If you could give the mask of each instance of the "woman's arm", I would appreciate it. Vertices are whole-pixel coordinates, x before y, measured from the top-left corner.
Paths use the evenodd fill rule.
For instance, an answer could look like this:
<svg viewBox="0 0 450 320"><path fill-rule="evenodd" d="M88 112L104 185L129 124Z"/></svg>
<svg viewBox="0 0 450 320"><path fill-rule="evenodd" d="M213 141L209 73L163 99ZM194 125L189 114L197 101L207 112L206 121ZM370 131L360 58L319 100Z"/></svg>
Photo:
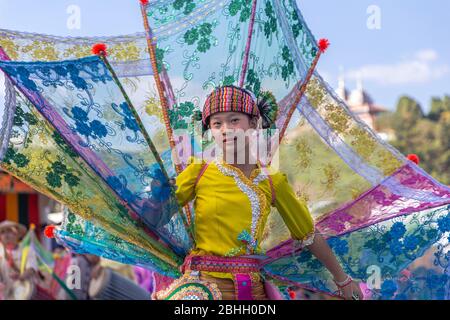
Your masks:
<svg viewBox="0 0 450 320"><path fill-rule="evenodd" d="M302 242L304 246L310 249L312 254L331 272L337 285L346 285L340 290L345 298L352 299L352 292L359 295L359 297L363 297L358 285L350 280L343 270L330 247L323 237L315 232L314 220L311 215L305 202L299 200L288 182L286 174L278 173L273 176L276 192L275 205L294 239Z"/></svg>
<svg viewBox="0 0 450 320"><path fill-rule="evenodd" d="M320 234L316 234L313 243L307 247L311 252L329 271L333 276L335 282L339 284L344 282L348 279L348 275L344 271L341 266L333 252L324 238ZM352 299L353 294L357 295L362 300L363 295L357 283L353 281L341 289L343 296L347 299Z"/></svg>
<svg viewBox="0 0 450 320"><path fill-rule="evenodd" d="M323 237L319 234L316 234L313 243L307 247L311 252L330 272L334 277L337 282L343 282L347 277L347 275L342 268L330 247Z"/></svg>

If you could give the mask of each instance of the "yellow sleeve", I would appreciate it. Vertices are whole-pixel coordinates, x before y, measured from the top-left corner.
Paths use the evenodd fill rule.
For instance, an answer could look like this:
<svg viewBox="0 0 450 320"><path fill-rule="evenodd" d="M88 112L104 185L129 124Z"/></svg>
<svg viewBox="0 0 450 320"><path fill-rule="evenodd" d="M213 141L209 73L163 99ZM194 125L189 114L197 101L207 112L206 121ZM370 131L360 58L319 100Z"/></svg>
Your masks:
<svg viewBox="0 0 450 320"><path fill-rule="evenodd" d="M304 201L300 201L297 197L289 183L285 174L279 173L273 176L273 181L276 195L275 206L283 219L290 232L293 239L303 241L305 245L311 244L313 240L315 230L314 225L314 221Z"/></svg>
<svg viewBox="0 0 450 320"><path fill-rule="evenodd" d="M195 184L201 170L206 163L195 158L191 157L188 162L188 166L177 176L176 181L177 190L176 191L176 195L179 205L182 207L188 203L195 198Z"/></svg>

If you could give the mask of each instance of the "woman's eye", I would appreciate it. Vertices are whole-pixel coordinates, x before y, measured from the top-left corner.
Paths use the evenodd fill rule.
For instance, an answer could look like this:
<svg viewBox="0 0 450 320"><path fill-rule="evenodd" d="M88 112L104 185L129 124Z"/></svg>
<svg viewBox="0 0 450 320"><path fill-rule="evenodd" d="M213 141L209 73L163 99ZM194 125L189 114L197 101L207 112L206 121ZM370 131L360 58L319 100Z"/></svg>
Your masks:
<svg viewBox="0 0 450 320"><path fill-rule="evenodd" d="M239 119L235 118L237 119L232 119L232 123L235 123L239 121Z"/></svg>

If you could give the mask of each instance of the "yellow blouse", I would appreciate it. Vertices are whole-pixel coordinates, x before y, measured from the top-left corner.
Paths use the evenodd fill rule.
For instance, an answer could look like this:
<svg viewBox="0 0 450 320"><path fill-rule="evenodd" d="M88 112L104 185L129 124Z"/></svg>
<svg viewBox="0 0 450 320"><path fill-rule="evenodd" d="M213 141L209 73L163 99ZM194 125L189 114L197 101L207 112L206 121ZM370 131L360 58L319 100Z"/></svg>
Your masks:
<svg viewBox="0 0 450 320"><path fill-rule="evenodd" d="M286 175L280 172L273 173L269 168L262 169L259 165L251 174L249 179L237 168L222 162L214 161L210 163L196 185L197 178L205 163L191 158L188 166L176 179L177 190L176 195L179 203L182 207L193 199L195 212L194 229L195 247L190 254L204 255L235 256L261 253L259 242L261 238L269 214L272 201L272 195L270 183L267 174L271 176L273 186L275 190L275 206L290 231L292 238L303 241L311 239L314 233L314 222L305 203L300 201L289 184ZM211 275L227 278L231 275L210 272Z"/></svg>

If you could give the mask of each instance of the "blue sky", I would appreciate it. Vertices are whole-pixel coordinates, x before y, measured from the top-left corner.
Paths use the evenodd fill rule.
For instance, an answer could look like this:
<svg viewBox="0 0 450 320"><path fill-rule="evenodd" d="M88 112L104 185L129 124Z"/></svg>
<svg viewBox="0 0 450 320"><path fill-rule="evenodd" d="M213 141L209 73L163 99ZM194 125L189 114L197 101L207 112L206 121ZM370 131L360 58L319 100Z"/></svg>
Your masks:
<svg viewBox="0 0 450 320"><path fill-rule="evenodd" d="M319 64L319 72L336 88L339 74L345 74L348 89L355 88L357 79L361 78L365 87L377 103L391 109L395 107L399 95L406 94L418 100L426 111L431 97L450 94L450 43L449 39L450 25L450 1L446 0L313 0L297 0L304 17L316 38L327 37L332 45ZM81 36L90 35L117 35L143 31L138 0L21 0L0 0L0 28L59 35ZM71 5L77 5L81 10L81 30L69 30L66 25L69 15L66 9ZM374 16L366 11L374 5L379 12L380 29L369 29L366 22Z"/></svg>

